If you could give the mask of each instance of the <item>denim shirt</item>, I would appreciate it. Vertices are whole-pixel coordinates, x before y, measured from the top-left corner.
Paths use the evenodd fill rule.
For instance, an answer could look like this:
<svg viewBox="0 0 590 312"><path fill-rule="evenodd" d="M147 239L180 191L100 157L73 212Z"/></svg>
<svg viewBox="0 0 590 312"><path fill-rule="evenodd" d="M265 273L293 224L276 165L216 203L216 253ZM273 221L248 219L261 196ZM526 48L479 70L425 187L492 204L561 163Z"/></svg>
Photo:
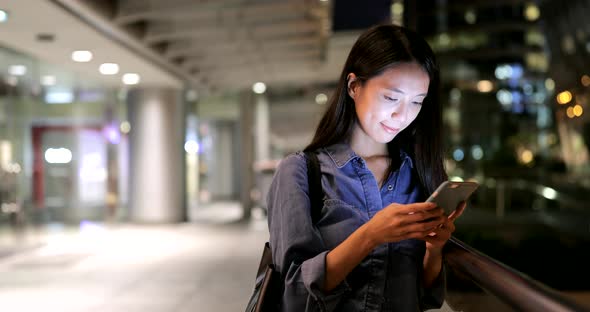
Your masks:
<svg viewBox="0 0 590 312"><path fill-rule="evenodd" d="M351 272L341 284L328 293L323 293L327 253L337 246L378 212L392 203L410 203L423 201L425 197L415 172L411 158L401 151L401 166L387 178L380 188L364 160L353 152L349 145L343 143L319 149L318 154L322 175L321 181L324 193L324 202L319 220L312 225L308 192L306 157L302 152L289 155L281 161L273 179L268 196L268 217L271 247L275 265L285 279L281 311L416 311L440 307L444 298L445 287L444 268L431 289L423 289L422 284L423 259L425 254L425 243L420 240L407 240L378 246Z"/></svg>

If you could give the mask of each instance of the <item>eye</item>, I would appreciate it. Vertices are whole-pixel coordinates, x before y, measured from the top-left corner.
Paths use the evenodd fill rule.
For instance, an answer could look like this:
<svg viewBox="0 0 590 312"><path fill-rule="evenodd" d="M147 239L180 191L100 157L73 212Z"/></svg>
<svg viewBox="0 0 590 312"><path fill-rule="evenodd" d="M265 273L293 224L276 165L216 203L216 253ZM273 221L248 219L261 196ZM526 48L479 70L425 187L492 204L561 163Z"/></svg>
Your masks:
<svg viewBox="0 0 590 312"><path fill-rule="evenodd" d="M412 104L418 105L422 105L422 102L418 102L416 101L411 103L414 103Z"/></svg>
<svg viewBox="0 0 590 312"><path fill-rule="evenodd" d="M395 99L386 95L384 95L385 100L392 102L394 102L398 100L399 99Z"/></svg>

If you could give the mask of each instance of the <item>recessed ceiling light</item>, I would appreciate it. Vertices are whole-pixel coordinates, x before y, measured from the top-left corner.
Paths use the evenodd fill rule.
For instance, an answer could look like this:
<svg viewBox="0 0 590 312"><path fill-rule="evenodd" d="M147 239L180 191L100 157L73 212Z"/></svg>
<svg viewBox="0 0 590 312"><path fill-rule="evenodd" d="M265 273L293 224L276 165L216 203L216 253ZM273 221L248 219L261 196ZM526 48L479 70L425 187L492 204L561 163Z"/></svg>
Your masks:
<svg viewBox="0 0 590 312"><path fill-rule="evenodd" d="M328 100L328 99L327 95L323 94L324 93L320 93L316 95L315 100L317 104L322 105L326 104Z"/></svg>
<svg viewBox="0 0 590 312"><path fill-rule="evenodd" d="M119 72L119 68L118 64L114 63L104 63L100 65L99 70L101 74L106 75L114 75L118 73Z"/></svg>
<svg viewBox="0 0 590 312"><path fill-rule="evenodd" d="M140 76L138 74L134 73L127 73L122 76L122 80L124 84L129 85L134 85L138 84L140 80Z"/></svg>
<svg viewBox="0 0 590 312"><path fill-rule="evenodd" d="M262 82L257 82L253 84L252 90L257 94L263 94L266 90L266 85Z"/></svg>
<svg viewBox="0 0 590 312"><path fill-rule="evenodd" d="M92 60L93 56L91 52L86 50L79 50L72 52L72 53L71 57L73 61L78 62L88 62Z"/></svg>
<svg viewBox="0 0 590 312"><path fill-rule="evenodd" d="M7 21L8 19L8 13L6 11L2 10L0 10L0 23L3 23Z"/></svg>

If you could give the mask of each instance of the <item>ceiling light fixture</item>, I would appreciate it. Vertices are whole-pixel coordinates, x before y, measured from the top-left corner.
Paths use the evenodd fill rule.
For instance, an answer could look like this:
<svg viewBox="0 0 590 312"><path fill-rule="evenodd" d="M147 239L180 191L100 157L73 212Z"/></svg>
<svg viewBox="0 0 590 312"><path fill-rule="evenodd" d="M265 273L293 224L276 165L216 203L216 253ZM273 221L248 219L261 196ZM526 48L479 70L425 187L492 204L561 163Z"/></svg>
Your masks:
<svg viewBox="0 0 590 312"><path fill-rule="evenodd" d="M316 95L315 100L317 104L322 105L326 104L328 100L328 99L327 95L323 94L324 93L320 93Z"/></svg>
<svg viewBox="0 0 590 312"><path fill-rule="evenodd" d="M135 85L139 83L140 81L140 77L138 74L134 73L127 73L122 76L122 80L124 84L129 85Z"/></svg>
<svg viewBox="0 0 590 312"><path fill-rule="evenodd" d="M88 62L92 60L93 56L91 52L86 50L79 50L72 52L72 53L71 57L73 61L78 62Z"/></svg>
<svg viewBox="0 0 590 312"><path fill-rule="evenodd" d="M7 21L8 19L8 12L3 10L0 10L0 23L3 23Z"/></svg>
<svg viewBox="0 0 590 312"><path fill-rule="evenodd" d="M118 64L114 63L104 63L100 65L99 70L101 74L106 75L114 75L118 73L119 72L119 68Z"/></svg>
<svg viewBox="0 0 590 312"><path fill-rule="evenodd" d="M254 82L252 89L254 93L259 94L263 94L266 90L266 85L262 82L256 82L255 84Z"/></svg>

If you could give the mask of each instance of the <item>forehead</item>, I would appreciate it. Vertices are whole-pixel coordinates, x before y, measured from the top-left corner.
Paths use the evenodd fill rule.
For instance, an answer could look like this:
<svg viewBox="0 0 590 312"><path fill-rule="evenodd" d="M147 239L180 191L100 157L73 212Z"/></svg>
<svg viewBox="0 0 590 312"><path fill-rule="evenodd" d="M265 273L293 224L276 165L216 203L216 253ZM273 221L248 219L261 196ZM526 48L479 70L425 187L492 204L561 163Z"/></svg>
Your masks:
<svg viewBox="0 0 590 312"><path fill-rule="evenodd" d="M401 63L389 68L379 75L370 80L378 87L393 89L397 89L403 92L427 93L430 80L427 72L419 65L415 63Z"/></svg>

